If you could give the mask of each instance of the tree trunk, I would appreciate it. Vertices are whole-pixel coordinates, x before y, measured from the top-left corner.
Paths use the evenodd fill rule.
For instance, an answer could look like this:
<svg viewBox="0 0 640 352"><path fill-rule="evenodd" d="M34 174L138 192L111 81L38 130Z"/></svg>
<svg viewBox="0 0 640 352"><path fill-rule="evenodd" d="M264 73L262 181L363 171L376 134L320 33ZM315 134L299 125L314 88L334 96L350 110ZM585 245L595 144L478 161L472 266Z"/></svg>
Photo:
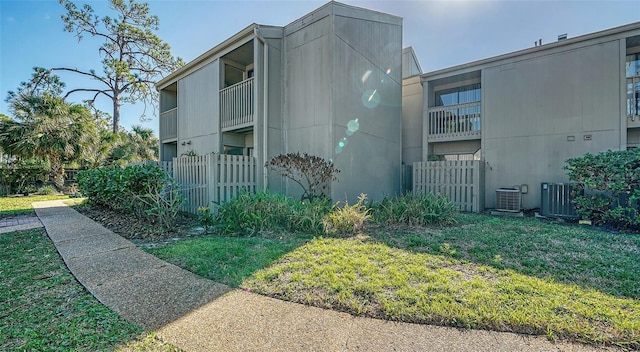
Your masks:
<svg viewBox="0 0 640 352"><path fill-rule="evenodd" d="M120 117L120 106L119 97L115 96L114 95L113 104L113 132L116 133L119 131Z"/></svg>
<svg viewBox="0 0 640 352"><path fill-rule="evenodd" d="M65 180L64 175L64 169L60 161L56 160L56 158L51 158L50 161L51 167L50 174L53 179L54 185L58 191L64 191L64 184Z"/></svg>

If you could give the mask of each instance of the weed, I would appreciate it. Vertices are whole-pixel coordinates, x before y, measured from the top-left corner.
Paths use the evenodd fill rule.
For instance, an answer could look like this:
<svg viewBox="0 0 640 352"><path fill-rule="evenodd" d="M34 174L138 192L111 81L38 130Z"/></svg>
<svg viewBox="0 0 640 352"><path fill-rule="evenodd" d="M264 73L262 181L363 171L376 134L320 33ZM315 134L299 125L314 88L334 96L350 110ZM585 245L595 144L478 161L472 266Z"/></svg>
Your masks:
<svg viewBox="0 0 640 352"><path fill-rule="evenodd" d="M370 218L369 211L365 205L366 195L361 193L356 203L350 206L346 200L344 206L339 207L337 203L325 217L323 221L325 234L334 235L349 235L357 233L362 229L366 221Z"/></svg>

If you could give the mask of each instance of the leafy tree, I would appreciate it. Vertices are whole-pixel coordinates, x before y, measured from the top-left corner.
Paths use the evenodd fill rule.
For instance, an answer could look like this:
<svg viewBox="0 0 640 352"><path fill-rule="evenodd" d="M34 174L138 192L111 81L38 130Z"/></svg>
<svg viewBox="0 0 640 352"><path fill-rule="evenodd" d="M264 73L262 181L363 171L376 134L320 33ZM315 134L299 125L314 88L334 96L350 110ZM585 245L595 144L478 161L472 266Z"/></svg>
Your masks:
<svg viewBox="0 0 640 352"><path fill-rule="evenodd" d="M50 173L56 187L61 191L64 186L64 164L81 159L92 139L96 138L96 129L93 117L89 110L83 106L64 102L62 98L53 96L47 93L40 95L21 95L20 99L14 99L10 107L16 119L1 121L0 126L0 144L3 150L9 154L23 158L39 158L49 163Z"/></svg>
<svg viewBox="0 0 640 352"><path fill-rule="evenodd" d="M153 134L151 129L140 126L134 126L132 131L120 131L115 133L107 129L102 125L99 129L99 136L90 147L91 151L83 161L82 165L87 168L108 167L124 167L131 163L136 163L146 161L157 161L158 157L158 140Z"/></svg>
<svg viewBox="0 0 640 352"><path fill-rule="evenodd" d="M134 163L146 161L156 161L158 158L158 147L159 143L157 138L153 134L151 129L140 126L134 126L131 132L119 132L116 137L117 141L110 153L109 161L112 165L125 166L130 163Z"/></svg>
<svg viewBox="0 0 640 352"><path fill-rule="evenodd" d="M103 39L104 43L97 49L102 60L102 70L99 72L93 69L82 69L70 67L35 68L34 77L30 83L25 83L26 87L37 86L53 79L52 71L70 72L88 77L96 81L97 88L87 87L77 88L67 91L65 97L77 92L88 92L94 95L88 101L91 106L98 97L105 97L111 100L113 107L113 132L118 132L120 125L120 109L123 103L144 102L146 111L147 104L157 100L157 93L153 84L157 78L183 65L182 59L173 57L170 52L170 46L154 34L159 24L158 17L149 13L149 5L145 3L138 3L133 0L110 0L110 7L115 13L115 17L95 15L91 6L86 4L79 8L71 0L58 0L67 12L62 18L67 32L74 33L80 42L85 34Z"/></svg>
<svg viewBox="0 0 640 352"><path fill-rule="evenodd" d="M296 153L281 154L270 159L265 165L269 169L293 181L302 187L303 193L300 200L307 200L312 201L315 199L324 197L326 192L327 186L330 181L337 181L337 175L340 171L331 163L317 156L310 155L306 153L302 154Z"/></svg>

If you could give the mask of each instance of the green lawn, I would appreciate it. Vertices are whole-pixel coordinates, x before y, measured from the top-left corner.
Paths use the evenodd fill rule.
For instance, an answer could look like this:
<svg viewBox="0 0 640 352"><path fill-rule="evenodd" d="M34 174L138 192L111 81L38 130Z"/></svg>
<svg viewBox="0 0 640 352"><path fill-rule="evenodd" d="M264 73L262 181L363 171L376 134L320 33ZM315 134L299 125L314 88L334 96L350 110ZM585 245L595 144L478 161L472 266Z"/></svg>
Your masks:
<svg viewBox="0 0 640 352"><path fill-rule="evenodd" d="M68 195L38 195L36 196L26 196L4 197L0 197L0 217L3 217L15 215L36 215L31 205L32 202L62 199L69 199Z"/></svg>
<svg viewBox="0 0 640 352"><path fill-rule="evenodd" d="M0 350L31 350L44 351L63 350L106 351L140 335L143 331L140 327L126 322L100 303L79 284L70 273L43 231L39 229L35 230L7 233L0 236Z"/></svg>
<svg viewBox="0 0 640 352"><path fill-rule="evenodd" d="M381 228L373 228L356 238L336 239L304 238L292 243L296 237L283 240L209 236L180 242L150 251L155 254L203 276L235 286L244 278L240 286L259 293L287 300L385 319L536 334L582 342L640 348L640 260L640 236L607 232L535 219L514 219L465 214L460 216L459 225L454 227L389 232ZM265 259L257 258L263 251L270 253Z"/></svg>
<svg viewBox="0 0 640 352"><path fill-rule="evenodd" d="M293 250L311 239L311 236L290 236L271 238L265 238L253 237L249 238L214 236L208 236L183 240L167 246L154 248L142 248L156 256L209 279L235 287L239 287L243 279L249 276L254 272L270 265L283 255Z"/></svg>
<svg viewBox="0 0 640 352"><path fill-rule="evenodd" d="M133 352L142 351L175 352L180 350L157 339L153 332L143 332L142 328L126 322L99 302L78 283L69 271L42 229L0 234L0 351L106 351ZM68 196L32 196L30 197L0 198L0 217L18 214L32 214L31 202L56 199L66 199Z"/></svg>

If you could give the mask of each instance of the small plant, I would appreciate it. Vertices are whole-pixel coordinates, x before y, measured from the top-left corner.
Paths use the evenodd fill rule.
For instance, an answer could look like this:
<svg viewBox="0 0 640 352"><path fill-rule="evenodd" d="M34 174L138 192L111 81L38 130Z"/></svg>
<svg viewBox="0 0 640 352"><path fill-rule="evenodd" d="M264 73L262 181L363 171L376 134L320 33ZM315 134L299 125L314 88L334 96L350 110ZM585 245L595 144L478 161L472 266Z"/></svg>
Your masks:
<svg viewBox="0 0 640 352"><path fill-rule="evenodd" d="M302 187L303 193L301 197L301 201L307 200L312 201L318 198L326 197L327 187L330 181L337 181L337 174L341 171L335 167L334 164L317 156L310 155L306 153L302 154L296 153L281 154L270 159L265 165L269 169L293 181Z"/></svg>
<svg viewBox="0 0 640 352"><path fill-rule="evenodd" d="M451 257L455 256L456 252L457 251L453 248L451 246L449 243L443 243L439 248L440 253L446 256L451 256Z"/></svg>
<svg viewBox="0 0 640 352"><path fill-rule="evenodd" d="M193 157L197 156L197 155L196 151L192 150L189 150L185 151L185 152L180 155L182 156Z"/></svg>
<svg viewBox="0 0 640 352"><path fill-rule="evenodd" d="M366 221L370 219L369 210L364 203L366 199L366 194L361 194L355 204L350 205L345 200L345 205L342 207L334 206L332 210L327 215L324 220L324 232L330 235L348 235L358 233L363 228Z"/></svg>
<svg viewBox="0 0 640 352"><path fill-rule="evenodd" d="M396 224L402 224L411 226L440 225L451 225L456 223L456 218L457 210L454 204L449 201L446 197L430 193L428 194L415 194L408 193L398 197L386 197L380 202L372 205L372 216L373 220L379 223Z"/></svg>
<svg viewBox="0 0 640 352"><path fill-rule="evenodd" d="M21 191L23 195L27 196L31 194L33 194L37 192L37 189L35 185L31 184L24 186Z"/></svg>
<svg viewBox="0 0 640 352"><path fill-rule="evenodd" d="M53 195L57 193L56 189L54 187L50 185L48 185L41 187L37 192L37 194L42 195Z"/></svg>
<svg viewBox="0 0 640 352"><path fill-rule="evenodd" d="M329 210L329 205L328 201L320 199L308 202L301 202L280 194L264 193L251 194L244 192L237 197L220 205L216 219L217 225L222 233L228 235L255 235L261 232L278 232L285 231L312 234L322 234L322 219Z"/></svg>
<svg viewBox="0 0 640 352"><path fill-rule="evenodd" d="M204 228L205 232L209 232L210 229L214 226L215 222L215 216L216 215L211 212L211 207L202 207L198 208L198 215L197 219L199 224Z"/></svg>

